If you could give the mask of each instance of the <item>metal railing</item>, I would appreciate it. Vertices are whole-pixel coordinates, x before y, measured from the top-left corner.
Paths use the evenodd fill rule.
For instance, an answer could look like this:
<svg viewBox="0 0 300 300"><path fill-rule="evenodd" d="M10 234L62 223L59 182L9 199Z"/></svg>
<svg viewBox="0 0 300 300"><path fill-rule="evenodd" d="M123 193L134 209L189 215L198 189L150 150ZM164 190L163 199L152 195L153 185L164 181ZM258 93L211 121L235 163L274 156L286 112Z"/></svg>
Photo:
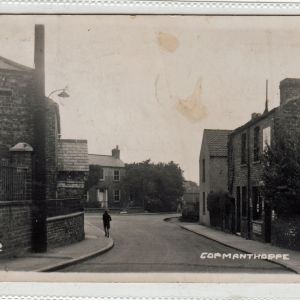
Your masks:
<svg viewBox="0 0 300 300"><path fill-rule="evenodd" d="M19 201L28 200L27 185L27 171L25 168L21 168L9 166L2 163L0 165L0 201Z"/></svg>

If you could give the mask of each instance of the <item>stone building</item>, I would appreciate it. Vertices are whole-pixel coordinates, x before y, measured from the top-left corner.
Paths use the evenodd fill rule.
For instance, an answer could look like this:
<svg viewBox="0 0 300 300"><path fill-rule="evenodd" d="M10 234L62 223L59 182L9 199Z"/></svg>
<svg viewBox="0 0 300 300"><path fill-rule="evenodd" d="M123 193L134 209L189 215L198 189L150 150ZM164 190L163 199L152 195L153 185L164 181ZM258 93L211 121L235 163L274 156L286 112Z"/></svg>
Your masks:
<svg viewBox="0 0 300 300"><path fill-rule="evenodd" d="M58 154L60 142L60 118L58 105L51 99L46 97L43 87L41 95L37 96L37 86L44 86L44 70L43 66L44 54L44 25L37 25L35 33L35 68L30 68L0 56L0 193L0 241L3 246L1 255L10 255L15 252L24 251L32 248L35 233L33 229L33 223L34 214L37 215L37 202L40 198L34 196L34 192L42 185L45 192L46 207L43 211L46 216L45 234L48 238L48 246L60 245L84 239L83 213L80 209L79 205L75 206L67 201L58 201L58 178L65 169L59 169L58 162ZM45 166L45 179L42 183L34 180L40 178L37 176L38 158L44 157L43 162ZM37 137L36 133L37 129L45 136L45 145L41 146L42 142ZM72 156L72 150L69 154L65 153L65 156L69 156L69 162L74 159L73 163L78 162L77 158ZM42 120L45 127L42 132L40 128L41 124L36 120L44 116ZM40 107L37 102L43 102L43 114L38 115ZM87 172L87 150L86 153L86 168L82 172ZM45 153L40 154L43 148ZM64 208L59 210L60 206Z"/></svg>
<svg viewBox="0 0 300 300"><path fill-rule="evenodd" d="M78 198L83 199L85 195L84 190L84 184L86 180L88 173L89 169L88 160L88 153L87 140L69 139L59 139L58 142L58 168L57 191L57 198Z"/></svg>
<svg viewBox="0 0 300 300"><path fill-rule="evenodd" d="M112 155L106 155L88 154L89 159L90 175L92 172L91 168L97 166L100 173L99 181L93 186L88 190L87 200L88 206L95 207L114 209L119 209L123 208L124 192L123 194L121 183L122 185L122 179L125 174L125 166L124 162L120 158L120 151L117 145L116 148L112 149Z"/></svg>
<svg viewBox="0 0 300 300"><path fill-rule="evenodd" d="M272 210L264 200L261 195L260 191L263 184L261 179L262 173L262 167L261 158L266 145L272 146L277 141L274 139L276 131L281 130L285 130L291 133L300 130L300 79L292 79L288 78L280 82L280 105L268 112L267 101L265 110L262 114L254 113L249 121L240 127L236 129L229 135L228 154L228 190L235 199L235 231L246 238L269 242L272 240Z"/></svg>
<svg viewBox="0 0 300 300"><path fill-rule="evenodd" d="M227 162L227 156L228 152L227 148L228 140L228 136L231 131L229 130L205 129L203 135L199 160L199 169L200 173L199 176L200 180L199 185L200 193L199 220L200 224L206 225L210 225L210 216L207 207L207 197L210 192L217 192L222 191L224 192L228 190L227 184L228 180L227 173L228 173Z"/></svg>

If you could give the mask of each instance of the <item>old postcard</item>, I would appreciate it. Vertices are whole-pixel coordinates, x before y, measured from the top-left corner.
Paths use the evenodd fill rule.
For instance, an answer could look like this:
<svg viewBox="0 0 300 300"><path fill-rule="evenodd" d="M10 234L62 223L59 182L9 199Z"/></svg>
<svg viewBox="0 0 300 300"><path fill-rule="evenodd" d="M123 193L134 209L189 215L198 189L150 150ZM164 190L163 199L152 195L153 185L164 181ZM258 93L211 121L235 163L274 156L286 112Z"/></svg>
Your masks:
<svg viewBox="0 0 300 300"><path fill-rule="evenodd" d="M214 281L215 275L232 274L231 278L272 278L285 275L296 277L300 271L300 71L297 59L300 51L300 18L290 16L240 16L68 15L1 15L0 21L0 267L3 276L17 272L25 282L29 271L37 280L48 275L62 281L71 273L81 274L75 279L114 281L116 273L123 277L139 273L135 280L156 281L148 274L159 273L165 281L179 280L190 281L185 276L206 274L209 281Z"/></svg>

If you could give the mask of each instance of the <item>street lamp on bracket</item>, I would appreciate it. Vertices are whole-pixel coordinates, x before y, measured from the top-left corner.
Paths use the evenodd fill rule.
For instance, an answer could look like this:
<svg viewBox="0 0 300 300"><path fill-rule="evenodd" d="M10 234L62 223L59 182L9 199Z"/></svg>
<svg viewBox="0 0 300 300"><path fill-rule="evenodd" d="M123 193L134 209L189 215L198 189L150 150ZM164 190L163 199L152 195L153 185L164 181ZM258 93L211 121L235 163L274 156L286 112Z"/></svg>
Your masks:
<svg viewBox="0 0 300 300"><path fill-rule="evenodd" d="M70 96L67 92L67 87L66 87L62 89L57 89L52 91L52 93L51 91L47 97L48 98L50 98L50 96L56 93L60 92L61 93L57 94L58 97L65 98L69 98Z"/></svg>

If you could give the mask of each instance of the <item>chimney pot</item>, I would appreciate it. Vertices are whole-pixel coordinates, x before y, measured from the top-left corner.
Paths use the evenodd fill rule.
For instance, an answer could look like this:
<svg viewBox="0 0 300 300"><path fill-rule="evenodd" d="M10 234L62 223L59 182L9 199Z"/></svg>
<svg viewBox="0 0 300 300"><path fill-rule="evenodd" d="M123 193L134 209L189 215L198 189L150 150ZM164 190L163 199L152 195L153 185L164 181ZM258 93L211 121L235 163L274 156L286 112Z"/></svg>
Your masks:
<svg viewBox="0 0 300 300"><path fill-rule="evenodd" d="M251 119L254 119L261 116L261 114L259 113L252 113L251 115Z"/></svg>

